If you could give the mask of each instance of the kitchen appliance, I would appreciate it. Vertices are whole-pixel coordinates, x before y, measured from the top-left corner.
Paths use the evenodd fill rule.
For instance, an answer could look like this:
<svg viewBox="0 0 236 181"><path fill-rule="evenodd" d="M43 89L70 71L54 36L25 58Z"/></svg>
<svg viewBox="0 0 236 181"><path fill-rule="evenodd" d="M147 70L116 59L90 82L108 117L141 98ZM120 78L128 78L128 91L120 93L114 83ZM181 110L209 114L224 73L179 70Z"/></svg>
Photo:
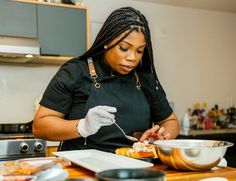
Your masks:
<svg viewBox="0 0 236 181"><path fill-rule="evenodd" d="M38 40L34 38L25 38L19 37L1 36L0 34L0 62L16 62L20 63L29 62L33 61L36 57L40 55L40 49Z"/></svg>
<svg viewBox="0 0 236 181"><path fill-rule="evenodd" d="M21 124L0 124L0 134L7 133L5 134L12 133L32 133L32 126L33 122L32 121L27 123Z"/></svg>
<svg viewBox="0 0 236 181"><path fill-rule="evenodd" d="M41 139L36 139L32 133L32 122L28 122L30 123L18 124L0 124L0 165L5 162L7 161L19 159L23 158L42 157L46 156L46 141Z"/></svg>

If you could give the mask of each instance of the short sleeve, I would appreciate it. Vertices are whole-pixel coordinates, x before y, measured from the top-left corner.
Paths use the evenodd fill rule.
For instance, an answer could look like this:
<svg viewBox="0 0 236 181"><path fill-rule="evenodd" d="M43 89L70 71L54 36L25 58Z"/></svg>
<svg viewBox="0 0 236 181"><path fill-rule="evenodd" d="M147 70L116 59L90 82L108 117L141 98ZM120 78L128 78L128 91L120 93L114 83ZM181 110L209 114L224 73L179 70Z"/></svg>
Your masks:
<svg viewBox="0 0 236 181"><path fill-rule="evenodd" d="M72 102L72 97L73 89L76 79L78 72L76 64L74 61L70 61L61 66L61 67L52 79L46 89L40 102L40 106L41 105L50 109L66 114L69 112L70 106Z"/></svg>
<svg viewBox="0 0 236 181"><path fill-rule="evenodd" d="M160 83L155 78L153 74L147 74L149 75L145 75L145 77L143 80L144 89L144 93L149 103L150 108L151 112L151 118L152 120L155 124L169 117L173 112L173 111L166 97L165 91L163 89Z"/></svg>

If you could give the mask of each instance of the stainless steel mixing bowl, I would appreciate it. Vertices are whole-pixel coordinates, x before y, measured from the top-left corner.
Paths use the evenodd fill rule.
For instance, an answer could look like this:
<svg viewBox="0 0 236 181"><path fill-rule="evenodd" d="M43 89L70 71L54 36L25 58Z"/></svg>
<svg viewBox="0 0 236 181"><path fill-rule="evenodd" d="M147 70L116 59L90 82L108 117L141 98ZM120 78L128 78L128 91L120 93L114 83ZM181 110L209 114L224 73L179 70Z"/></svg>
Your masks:
<svg viewBox="0 0 236 181"><path fill-rule="evenodd" d="M233 143L224 141L212 140L204 140L184 139L178 139L174 140L160 140L153 142L156 146L159 158L162 162L168 166L177 170L196 171L208 170L216 166L221 160L225 154L228 147L233 146Z"/></svg>

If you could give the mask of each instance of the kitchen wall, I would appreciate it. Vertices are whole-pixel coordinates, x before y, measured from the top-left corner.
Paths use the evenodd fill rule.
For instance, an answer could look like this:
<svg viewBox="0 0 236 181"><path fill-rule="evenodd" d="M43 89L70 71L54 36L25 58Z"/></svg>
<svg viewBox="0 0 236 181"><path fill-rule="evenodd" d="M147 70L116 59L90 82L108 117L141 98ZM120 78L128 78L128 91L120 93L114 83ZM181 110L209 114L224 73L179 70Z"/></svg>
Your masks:
<svg viewBox="0 0 236 181"><path fill-rule="evenodd" d="M201 102L206 101L209 107L217 103L221 107L225 107L236 102L236 84L234 79L236 78L236 53L235 49L236 35L236 14L170 6L153 3L138 2L131 0L118 0L114 1L106 0L101 0L97 1L91 0L84 0L84 3L90 7L91 29L91 42L93 40L106 17L116 8L129 5L138 8L148 19L151 30L156 67L159 78L166 92L168 99L174 102L175 111L180 118L186 108L193 105L197 100ZM53 75L55 74L59 67L55 65L8 64L0 64L0 122L8 123L25 122L32 120L34 113L34 104L36 97L42 94Z"/></svg>
<svg viewBox="0 0 236 181"><path fill-rule="evenodd" d="M235 81L236 75L236 14L214 11L180 7L167 5L163 5L155 3L139 2L131 0L118 0L114 1L104 0L95 1L91 0L85 0L83 1L91 7L91 19L92 23L91 28L95 30L91 33L94 34L110 12L118 7L127 6L132 6L140 10L148 19L151 30L156 69L160 80L166 92L169 101L173 101L177 115L181 117L186 109L193 106L194 103L207 101L209 108L217 104L224 109L228 106L236 103L236 85Z"/></svg>
<svg viewBox="0 0 236 181"><path fill-rule="evenodd" d="M23 123L31 121L33 117L35 111L35 107L34 105L37 98L42 95L47 85L52 77L56 72L60 66L39 65L27 64L5 64L1 63L0 66L0 123Z"/></svg>

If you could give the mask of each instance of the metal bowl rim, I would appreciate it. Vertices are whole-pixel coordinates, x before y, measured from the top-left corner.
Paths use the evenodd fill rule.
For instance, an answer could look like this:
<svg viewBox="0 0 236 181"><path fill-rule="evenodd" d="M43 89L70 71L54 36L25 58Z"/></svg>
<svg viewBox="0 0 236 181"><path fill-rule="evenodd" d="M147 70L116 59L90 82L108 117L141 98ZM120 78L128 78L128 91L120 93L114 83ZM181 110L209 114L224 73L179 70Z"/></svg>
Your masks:
<svg viewBox="0 0 236 181"><path fill-rule="evenodd" d="M177 139L173 140L158 140L153 142L154 145L158 147L173 148L225 148L230 147L234 145L234 143L226 141L216 140L209 140L193 139ZM206 143L207 142L224 142L224 145L211 146L201 145L174 145L170 145L167 143L164 142L182 142L184 141L189 142L193 142L197 143L202 142Z"/></svg>

